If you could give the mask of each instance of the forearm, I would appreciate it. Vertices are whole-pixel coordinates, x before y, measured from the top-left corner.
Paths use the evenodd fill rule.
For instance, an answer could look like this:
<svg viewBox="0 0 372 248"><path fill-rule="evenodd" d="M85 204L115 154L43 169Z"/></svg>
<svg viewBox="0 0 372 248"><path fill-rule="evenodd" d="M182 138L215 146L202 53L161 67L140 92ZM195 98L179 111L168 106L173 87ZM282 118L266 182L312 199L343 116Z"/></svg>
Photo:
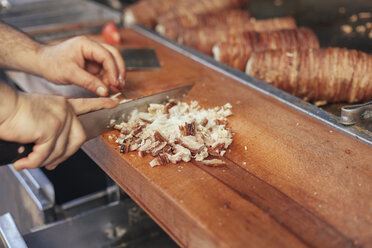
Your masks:
<svg viewBox="0 0 372 248"><path fill-rule="evenodd" d="M41 44L33 40L25 34L15 29L0 21L0 67L2 68L23 71L34 74L38 74L39 70L39 58L38 53L42 46Z"/></svg>
<svg viewBox="0 0 372 248"><path fill-rule="evenodd" d="M18 93L9 86L4 83L0 82L0 125L14 112L17 105L18 95Z"/></svg>

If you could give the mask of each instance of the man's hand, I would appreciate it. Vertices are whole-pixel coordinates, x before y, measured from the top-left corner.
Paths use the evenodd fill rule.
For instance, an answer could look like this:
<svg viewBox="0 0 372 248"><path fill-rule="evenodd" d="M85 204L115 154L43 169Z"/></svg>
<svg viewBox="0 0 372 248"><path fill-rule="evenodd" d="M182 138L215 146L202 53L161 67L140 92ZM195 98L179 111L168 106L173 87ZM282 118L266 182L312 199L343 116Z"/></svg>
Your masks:
<svg viewBox="0 0 372 248"><path fill-rule="evenodd" d="M80 86L101 96L106 96L109 91L117 92L124 87L125 81L125 65L120 53L116 48L106 44L101 44L83 36L79 36L55 45L43 46L39 49L39 61L40 75L53 82L59 84L74 84Z"/></svg>
<svg viewBox="0 0 372 248"><path fill-rule="evenodd" d="M22 143L35 143L33 150L28 156L17 161L13 164L16 170L38 168L36 167L45 166L49 169L53 169L60 163L76 152L86 139L86 135L81 124L78 120L76 114L80 114L94 110L105 108L111 108L117 106L118 102L109 98L81 99L68 100L63 97L18 93L15 105L1 106L3 108L10 108L2 113L8 113L8 116L1 116L0 121L0 139Z"/></svg>
<svg viewBox="0 0 372 248"><path fill-rule="evenodd" d="M123 88L125 83L125 65L120 53L116 48L106 44L101 44L83 36L73 38L55 45L43 45L33 40L25 34L1 22L0 19L0 67L13 70L18 70L44 77L53 82L59 84L75 84L93 92L101 96L105 96L111 91L116 92Z"/></svg>

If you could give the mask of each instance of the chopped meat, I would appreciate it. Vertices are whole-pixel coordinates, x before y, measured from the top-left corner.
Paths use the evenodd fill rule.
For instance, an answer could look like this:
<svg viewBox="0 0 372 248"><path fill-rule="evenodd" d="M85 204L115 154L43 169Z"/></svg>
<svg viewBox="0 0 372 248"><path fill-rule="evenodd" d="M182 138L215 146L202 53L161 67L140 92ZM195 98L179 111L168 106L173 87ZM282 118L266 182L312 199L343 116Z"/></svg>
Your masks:
<svg viewBox="0 0 372 248"><path fill-rule="evenodd" d="M159 154L157 157L150 162L150 166L153 167L159 165L165 165L169 163L170 162L167 155L165 154Z"/></svg>
<svg viewBox="0 0 372 248"><path fill-rule="evenodd" d="M151 149L151 155L155 157L156 156L161 152L162 152L163 148L168 144L165 142L163 142L159 144L155 147Z"/></svg>
<svg viewBox="0 0 372 248"><path fill-rule="evenodd" d="M203 149L198 152L195 156L195 160L198 161L202 161L209 156L209 155L207 147L204 147Z"/></svg>
<svg viewBox="0 0 372 248"><path fill-rule="evenodd" d="M175 139L175 143L183 146L190 150L193 155L197 154L204 146L205 145L196 141L196 137L192 136L184 136L186 137L177 138Z"/></svg>
<svg viewBox="0 0 372 248"><path fill-rule="evenodd" d="M226 125L227 123L227 121L225 120L215 120L215 123L218 125Z"/></svg>
<svg viewBox="0 0 372 248"><path fill-rule="evenodd" d="M145 118L140 118L140 120L146 123L152 124L151 123L153 122L151 120L143 119Z"/></svg>
<svg viewBox="0 0 372 248"><path fill-rule="evenodd" d="M206 119L204 119L201 124L204 128L208 123L208 120Z"/></svg>
<svg viewBox="0 0 372 248"><path fill-rule="evenodd" d="M139 151L138 154L140 157L144 157L146 154L146 152L144 151Z"/></svg>
<svg viewBox="0 0 372 248"><path fill-rule="evenodd" d="M157 130L154 135L155 139L158 141L162 142L166 142L166 140Z"/></svg>
<svg viewBox="0 0 372 248"><path fill-rule="evenodd" d="M224 143L220 143L213 147L208 147L207 150L208 148L208 153L214 156L220 156L220 152L224 149L225 144Z"/></svg>
<svg viewBox="0 0 372 248"><path fill-rule="evenodd" d="M190 161L191 157L191 154L190 150L180 145L177 145L176 143L175 147L174 152L176 154L168 156L169 160L173 163L176 163L182 160L182 161L186 162Z"/></svg>
<svg viewBox="0 0 372 248"><path fill-rule="evenodd" d="M165 106L165 110L164 113L168 114L169 113L169 109L170 109L175 106L177 105L177 103L173 101L171 102L170 102Z"/></svg>
<svg viewBox="0 0 372 248"><path fill-rule="evenodd" d="M209 160L204 160L202 161L203 165L205 165L213 167L217 167L226 165L227 164L223 161L219 159L211 159Z"/></svg>
<svg viewBox="0 0 372 248"><path fill-rule="evenodd" d="M120 149L120 153L128 153L129 151L129 145L125 144L123 145L121 145Z"/></svg>
<svg viewBox="0 0 372 248"><path fill-rule="evenodd" d="M231 104L226 104L223 106L210 109L202 109L197 102L193 101L190 104L172 101L166 104L149 104L148 113L133 111L129 117L128 121L116 125L121 132L120 136L116 140L120 147L122 153L126 153L130 151L138 151L139 156L143 157L148 153L155 157L150 163L151 166L162 165L183 161L187 162L194 158L197 161L202 161L210 155L223 156L225 151L232 142L232 133L230 129L226 127L227 121L227 117L231 115Z"/></svg>
<svg viewBox="0 0 372 248"><path fill-rule="evenodd" d="M183 126L179 126L180 132L181 130L182 135L187 136L192 135L190 136L195 136L195 122L190 123L192 124L188 123L184 123L186 124Z"/></svg>

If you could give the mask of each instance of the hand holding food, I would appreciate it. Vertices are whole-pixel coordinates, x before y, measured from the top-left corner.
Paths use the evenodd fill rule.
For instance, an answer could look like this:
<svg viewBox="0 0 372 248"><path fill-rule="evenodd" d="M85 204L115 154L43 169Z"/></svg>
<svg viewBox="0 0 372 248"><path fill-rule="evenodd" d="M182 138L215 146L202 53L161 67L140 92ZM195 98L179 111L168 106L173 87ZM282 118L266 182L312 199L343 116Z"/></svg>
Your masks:
<svg viewBox="0 0 372 248"><path fill-rule="evenodd" d="M84 36L76 37L54 45L46 45L36 42L26 35L5 24L0 21L0 33L2 38L0 40L0 67L12 70L18 70L44 77L54 83L66 85L73 84L80 86L101 96L106 96L110 90L117 92L122 89L125 83L125 64L118 50L107 44L101 44Z"/></svg>
<svg viewBox="0 0 372 248"><path fill-rule="evenodd" d="M80 86L101 96L106 96L111 88L112 92L117 92L124 87L125 81L125 67L124 62L118 50L107 44L101 44L86 37L80 36L55 45L43 46L40 50L40 75L53 82L59 84L74 84Z"/></svg>

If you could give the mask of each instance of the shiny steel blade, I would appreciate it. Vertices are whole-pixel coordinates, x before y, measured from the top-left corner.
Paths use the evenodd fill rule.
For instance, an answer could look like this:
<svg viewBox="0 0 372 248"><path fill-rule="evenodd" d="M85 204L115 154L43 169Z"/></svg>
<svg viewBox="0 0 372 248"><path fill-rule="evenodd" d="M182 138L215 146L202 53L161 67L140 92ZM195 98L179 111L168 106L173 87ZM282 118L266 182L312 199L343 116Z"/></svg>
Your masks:
<svg viewBox="0 0 372 248"><path fill-rule="evenodd" d="M95 111L77 116L82 124L85 131L87 135L87 140L91 139L98 136L103 133L111 129L113 125L112 126L111 120L118 122L125 121L128 116L132 111L136 109L143 112L146 111L150 103L163 103L170 99L178 100L182 100L189 91L193 86L193 84L177 88L158 93L153 95L143 97L126 102L123 103L112 109L106 109Z"/></svg>

